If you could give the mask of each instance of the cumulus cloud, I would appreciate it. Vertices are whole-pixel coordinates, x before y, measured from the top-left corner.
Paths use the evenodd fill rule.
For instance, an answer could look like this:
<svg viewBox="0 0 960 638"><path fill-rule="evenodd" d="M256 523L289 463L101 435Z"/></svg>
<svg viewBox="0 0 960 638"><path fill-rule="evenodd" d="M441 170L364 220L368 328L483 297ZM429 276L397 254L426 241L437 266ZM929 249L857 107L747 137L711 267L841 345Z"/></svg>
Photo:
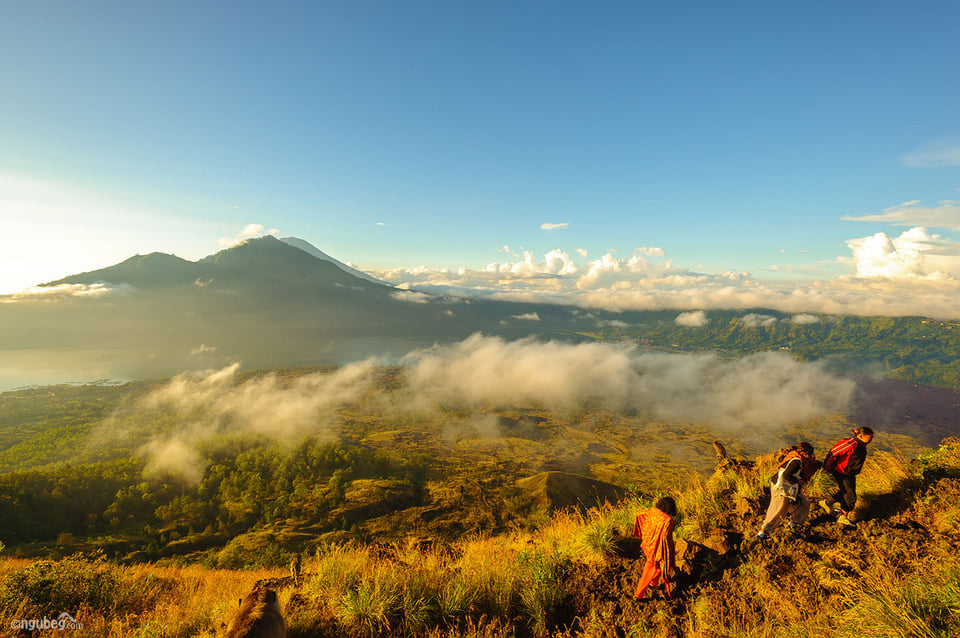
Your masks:
<svg viewBox="0 0 960 638"><path fill-rule="evenodd" d="M929 279L940 280L960 274L960 244L948 240L938 235L930 234L924 227L915 227L902 233L899 237L892 238L881 232L868 237L849 240L847 244L853 254L853 260L857 277L879 277L895 279Z"/></svg>
<svg viewBox="0 0 960 638"><path fill-rule="evenodd" d="M576 283L577 288L584 290L608 287L616 287L623 288L626 282L634 282L666 275L674 271L670 263L660 264L653 264L645 257L663 255L662 249L640 248L629 258L619 258L609 253L587 265L586 272Z"/></svg>
<svg viewBox="0 0 960 638"><path fill-rule="evenodd" d="M960 230L960 206L956 201L944 200L933 206L924 205L920 199L903 203L897 206L885 209L882 213L871 215L841 217L847 221L876 222L902 226L918 226L938 228L948 228L954 230Z"/></svg>
<svg viewBox="0 0 960 638"><path fill-rule="evenodd" d="M241 245L251 239L266 235L275 235L280 234L278 230L272 228L268 231L262 224L252 223L247 225L234 237L220 237L219 244L221 248L232 248Z"/></svg>
<svg viewBox="0 0 960 638"><path fill-rule="evenodd" d="M533 312L531 313L526 313L518 315L511 315L511 318L528 321L540 321L540 317L538 313Z"/></svg>
<svg viewBox="0 0 960 638"><path fill-rule="evenodd" d="M550 271L546 259L539 261L528 251L520 264L492 264L485 269L475 270L463 267L456 269L403 268L371 272L374 276L397 286L441 295L488 298L514 302L569 304L583 308L613 311L648 310L694 310L771 308L782 312L872 316L910 316L919 314L944 319L960 319L960 283L955 262L958 245L942 239L924 248L924 272L957 273L951 277L870 277L861 272L833 278L802 281L760 281L745 273L706 274L674 266L670 261L658 262L641 255L619 258L610 253L585 265L570 262L567 276ZM845 258L840 262L856 272L858 257L856 252L853 258ZM859 251L858 240L852 240L851 251Z"/></svg>
<svg viewBox="0 0 960 638"><path fill-rule="evenodd" d="M610 251L596 259L578 263L568 253L556 248L538 259L531 251L524 251L521 261L489 264L486 268L431 269L424 266L371 272L374 276L402 288L465 298L476 297L528 303L552 303L615 311L646 310L692 310L769 308L792 314L800 313L903 316L920 314L943 319L960 319L960 244L916 226L893 238L882 233L848 241L851 256L812 265L772 267L772 271L807 274L808 279L760 280L745 272L702 273L674 265L660 248L642 247L623 258ZM849 267L850 275L824 277L828 270L834 273L838 267Z"/></svg>
<svg viewBox="0 0 960 638"><path fill-rule="evenodd" d="M808 314L797 314L792 317L791 320L794 324L801 325L808 325L818 323L820 322L820 318L814 315Z"/></svg>
<svg viewBox="0 0 960 638"><path fill-rule="evenodd" d="M746 327L755 328L766 328L771 327L776 324L778 320L775 316L754 313L750 313L740 319L740 323Z"/></svg>
<svg viewBox="0 0 960 638"><path fill-rule="evenodd" d="M557 223L553 223L545 222L541 224L540 228L546 230L566 229L569 228L570 224L569 222Z"/></svg>
<svg viewBox="0 0 960 638"><path fill-rule="evenodd" d="M698 311L694 311L682 313L676 317L675 322L678 325L686 327L703 327L709 324L710 320L704 311Z"/></svg>

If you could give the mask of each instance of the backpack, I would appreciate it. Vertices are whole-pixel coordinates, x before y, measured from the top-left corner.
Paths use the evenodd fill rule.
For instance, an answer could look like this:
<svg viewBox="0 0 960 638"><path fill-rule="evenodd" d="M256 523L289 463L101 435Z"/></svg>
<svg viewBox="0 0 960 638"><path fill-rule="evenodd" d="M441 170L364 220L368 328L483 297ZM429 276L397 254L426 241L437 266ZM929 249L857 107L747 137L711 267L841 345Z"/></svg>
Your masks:
<svg viewBox="0 0 960 638"><path fill-rule="evenodd" d="M824 467L825 469L841 473L845 471L851 455L857 448L859 441L856 436L848 439L844 439L835 443L827 454L824 460Z"/></svg>

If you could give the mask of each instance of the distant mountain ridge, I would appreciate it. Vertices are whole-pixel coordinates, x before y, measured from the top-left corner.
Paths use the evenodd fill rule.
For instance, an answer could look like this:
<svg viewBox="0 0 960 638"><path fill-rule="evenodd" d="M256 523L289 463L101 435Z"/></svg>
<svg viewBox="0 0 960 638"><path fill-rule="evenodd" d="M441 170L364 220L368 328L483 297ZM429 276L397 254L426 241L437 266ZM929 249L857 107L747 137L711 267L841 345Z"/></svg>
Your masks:
<svg viewBox="0 0 960 638"><path fill-rule="evenodd" d="M550 310L504 302L467 303L424 294L414 297L338 262L303 240L268 236L250 240L193 262L162 252L134 256L108 267L69 276L40 285L51 288L66 284L107 285L93 294L75 294L69 290L21 303L0 304L0 355L16 358L17 365L62 370L65 352L74 357L69 369L82 371L65 378L138 378L172 375L184 370L241 363L247 368L345 363L372 357L399 359L410 351L459 340L480 331L516 338L528 336L541 327L510 320L512 316L535 311L549 318ZM555 313L570 317L570 309L557 309Z"/></svg>
<svg viewBox="0 0 960 638"><path fill-rule="evenodd" d="M270 236L266 236L223 250L194 262L163 253L152 253L144 256L138 255L110 267L69 276L43 285L110 283L114 285L126 284L138 289L174 288L189 285L207 286L211 284L214 288L241 289L264 283L279 284L283 286L328 288L332 286L368 289L372 286L384 290L392 287L353 269L326 255L304 240L293 238L282 241Z"/></svg>

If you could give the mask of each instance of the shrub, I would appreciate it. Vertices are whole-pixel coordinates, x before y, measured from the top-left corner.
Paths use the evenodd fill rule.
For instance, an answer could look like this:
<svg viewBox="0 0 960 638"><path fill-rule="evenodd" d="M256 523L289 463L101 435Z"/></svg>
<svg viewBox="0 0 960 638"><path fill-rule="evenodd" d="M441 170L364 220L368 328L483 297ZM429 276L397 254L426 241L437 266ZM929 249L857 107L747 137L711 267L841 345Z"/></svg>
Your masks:
<svg viewBox="0 0 960 638"><path fill-rule="evenodd" d="M567 595L563 586L563 580L569 565L557 552L547 554L539 550L531 553L524 551L516 558L517 570L520 574L520 589L519 596L523 610L534 634L543 637L555 623L556 617Z"/></svg>
<svg viewBox="0 0 960 638"><path fill-rule="evenodd" d="M91 562L78 557L71 557L58 561L38 561L8 575L0 585L0 607L8 610L20 607L25 612L40 614L55 614L66 611L74 614L82 607L105 613L139 613L154 606L159 597L169 588L167 581L155 576L133 579L125 578L122 568L108 564L101 560Z"/></svg>
<svg viewBox="0 0 960 638"><path fill-rule="evenodd" d="M372 577L361 580L354 589L348 590L341 598L334 611L335 615L340 623L357 635L372 638L390 630L395 625L401 609L401 592L396 581L386 569L379 569Z"/></svg>
<svg viewBox="0 0 960 638"><path fill-rule="evenodd" d="M891 636L909 636L917 638L956 636L960 631L960 569L955 565L947 569L915 574L907 578L890 579L886 570L875 570L871 573L863 574L863 587L851 589L846 597L849 608L844 617L850 627L857 626L857 632L846 631L842 634L852 637L866 635Z"/></svg>

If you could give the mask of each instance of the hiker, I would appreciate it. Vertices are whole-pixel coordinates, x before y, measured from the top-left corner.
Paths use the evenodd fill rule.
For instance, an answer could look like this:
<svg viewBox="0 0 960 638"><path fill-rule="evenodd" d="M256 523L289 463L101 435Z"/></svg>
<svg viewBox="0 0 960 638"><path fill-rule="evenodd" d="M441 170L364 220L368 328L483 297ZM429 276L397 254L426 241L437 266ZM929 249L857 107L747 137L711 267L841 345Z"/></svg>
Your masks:
<svg viewBox="0 0 960 638"><path fill-rule="evenodd" d="M824 459L823 466L837 482L838 490L835 494L819 501L819 505L830 515L836 514L833 508L834 503L840 503L841 513L837 520L842 525L848 527L856 527L854 510L857 498L856 489L856 476L862 470L866 457L866 445L870 443L875 433L870 427L864 426L853 430L853 437L839 441L833 446Z"/></svg>
<svg viewBox="0 0 960 638"><path fill-rule="evenodd" d="M790 531L795 532L806 519L811 505L803 493L803 489L813 475L822 465L814 456L814 449L810 443L803 441L792 447L778 467L778 471L771 479L770 500L765 519L757 537L762 540L767 538L770 533L780 525L783 518L788 517L786 525Z"/></svg>
<svg viewBox="0 0 960 638"><path fill-rule="evenodd" d="M653 508L645 509L637 513L633 536L641 538L641 547L646 559L640 582L634 595L638 599L642 599L648 587L658 585L661 581L667 597L671 597L669 579L674 566L675 549L672 534L674 528L677 509L674 499L668 496L659 499Z"/></svg>

